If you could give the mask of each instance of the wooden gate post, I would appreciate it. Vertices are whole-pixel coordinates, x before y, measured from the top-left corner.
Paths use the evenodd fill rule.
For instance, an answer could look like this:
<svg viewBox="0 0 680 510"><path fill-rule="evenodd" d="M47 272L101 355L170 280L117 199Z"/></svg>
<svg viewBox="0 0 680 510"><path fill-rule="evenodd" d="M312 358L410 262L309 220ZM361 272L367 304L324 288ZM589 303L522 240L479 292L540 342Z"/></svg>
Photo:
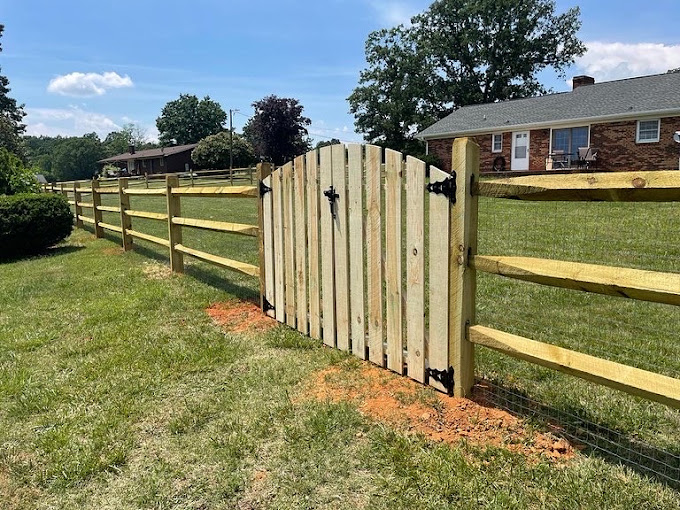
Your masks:
<svg viewBox="0 0 680 510"><path fill-rule="evenodd" d="M472 194L472 188L479 175L480 150L478 145L470 138L460 138L453 141L452 168L456 176L456 203L451 207L449 265L450 287L449 310L449 350L450 364L454 370L454 396L459 397L468 396L474 384L474 345L469 341L468 332L469 326L474 325L475 319L475 305L476 277L475 270L470 267L469 262L476 253L477 247L478 219L478 198Z"/></svg>
<svg viewBox="0 0 680 510"><path fill-rule="evenodd" d="M181 216L181 208L180 195L173 195L172 190L173 187L179 187L179 177L175 175L166 175L166 186L167 208L169 240L170 262L172 272L184 273L183 254L176 250L175 246L182 243L182 229L181 225L174 224L172 220L175 217Z"/></svg>
<svg viewBox="0 0 680 510"><path fill-rule="evenodd" d="M258 203L258 239L260 292L260 307L263 313L267 313L266 298L266 290L265 286L266 278L265 260L264 209L263 180L267 178L272 173L271 164L267 163L257 163L257 180L260 191ZM251 171L251 183L252 181L252 168Z"/></svg>
<svg viewBox="0 0 680 510"><path fill-rule="evenodd" d="M77 228L83 228L83 222L81 218L82 214L82 208L79 204L82 200L82 196L78 189L80 187L80 183L74 181L73 185L74 201L74 205L76 225Z"/></svg>
<svg viewBox="0 0 680 510"><path fill-rule="evenodd" d="M99 238L103 237L104 231L100 224L103 220L103 213L99 208L101 205L101 195L99 192L99 183L98 179L92 179L91 183L92 195L93 213L95 232L95 236Z"/></svg>
<svg viewBox="0 0 680 510"><path fill-rule="evenodd" d="M118 178L119 202L122 242L123 251L128 251L132 249L133 240L128 231L132 229L132 220L130 216L125 213L130 209L130 196L123 191L128 188L128 178Z"/></svg>

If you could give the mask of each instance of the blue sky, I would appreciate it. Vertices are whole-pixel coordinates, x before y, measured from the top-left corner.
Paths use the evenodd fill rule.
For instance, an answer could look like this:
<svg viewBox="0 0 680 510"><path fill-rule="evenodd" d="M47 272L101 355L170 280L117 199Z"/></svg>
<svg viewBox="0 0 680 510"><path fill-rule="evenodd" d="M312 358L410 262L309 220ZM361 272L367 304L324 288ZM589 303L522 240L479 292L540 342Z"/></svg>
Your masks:
<svg viewBox="0 0 680 510"><path fill-rule="evenodd" d="M317 139L336 137L348 142L362 140L355 132L346 99L357 83L358 75L364 64L364 43L370 31L403 22L431 4L426 0L246 0L151 1L147 0L0 0L0 22L6 25L0 62L3 74L9 76L13 97L26 104L28 134L77 135L94 131L102 136L130 121L144 127L151 138L156 137L155 120L164 104L182 93L211 96L224 107L242 110L234 118L235 127L240 130L252 111L251 102L270 94L300 99L313 123L310 133ZM574 5L581 6L583 25L580 35L590 50L568 74L592 74L599 81L660 72L680 66L680 6L676 0L633 1L627 0L557 1L560 12ZM567 83L549 71L541 76L544 83L557 91L569 89Z"/></svg>

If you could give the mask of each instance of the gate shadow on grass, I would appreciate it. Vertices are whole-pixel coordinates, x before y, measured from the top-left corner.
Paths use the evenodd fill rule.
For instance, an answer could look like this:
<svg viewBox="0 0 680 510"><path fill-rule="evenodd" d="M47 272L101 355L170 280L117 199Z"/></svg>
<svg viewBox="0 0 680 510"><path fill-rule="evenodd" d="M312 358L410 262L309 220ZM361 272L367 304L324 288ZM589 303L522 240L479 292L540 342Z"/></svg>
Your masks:
<svg viewBox="0 0 680 510"><path fill-rule="evenodd" d="M670 451L639 441L627 434L612 429L601 423L597 423L592 415L582 408L569 407L560 409L532 399L526 392L502 384L496 381L478 380L473 393L475 401L484 406L500 408L553 434L565 438L586 454L599 457L610 463L623 465L642 475L649 477L676 490L680 490L680 451Z"/></svg>

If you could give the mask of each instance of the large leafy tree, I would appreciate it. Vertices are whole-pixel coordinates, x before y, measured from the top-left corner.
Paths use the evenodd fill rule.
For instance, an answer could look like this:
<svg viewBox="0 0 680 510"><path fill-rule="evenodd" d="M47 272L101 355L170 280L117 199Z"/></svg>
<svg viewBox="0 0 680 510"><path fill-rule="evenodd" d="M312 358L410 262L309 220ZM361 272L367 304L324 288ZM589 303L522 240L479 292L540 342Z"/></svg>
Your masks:
<svg viewBox="0 0 680 510"><path fill-rule="evenodd" d="M19 105L16 100L12 98L8 95L10 91L8 78L4 75L0 75L0 146L17 155L24 157L22 140L21 139L26 127L23 123L23 119L26 115L24 111L24 105ZM4 31L4 25L0 24L0 38ZM3 50L0 44L0 52Z"/></svg>
<svg viewBox="0 0 680 510"><path fill-rule="evenodd" d="M91 133L80 137L71 137L62 139L54 148L51 166L51 176L61 181L65 181L91 178L97 173L98 169L97 161L104 158L106 154L97 133Z"/></svg>
<svg viewBox="0 0 680 510"><path fill-rule="evenodd" d="M281 98L271 95L253 103L255 114L247 123L244 129L244 135L254 148L257 156L277 164L282 164L303 153L310 150L311 144L308 135L307 127L311 124L311 120L303 115L303 107L297 99L289 98Z"/></svg>
<svg viewBox="0 0 680 510"><path fill-rule="evenodd" d="M220 169L229 168L230 162L230 137L228 131L207 137L200 141L197 146L192 152L192 159L199 167L204 168ZM254 150L250 143L240 136L235 133L233 135L233 160L234 168L245 167L253 164L256 160Z"/></svg>
<svg viewBox="0 0 680 510"><path fill-rule="evenodd" d="M103 142L105 153L109 156L117 155L128 151L130 145L135 146L136 150L152 148L154 144L150 143L145 130L139 126L133 123L127 123L118 131L113 131L107 135Z"/></svg>
<svg viewBox="0 0 680 510"><path fill-rule="evenodd" d="M371 33L366 44L367 68L360 73L359 85L349 97L350 110L355 116L357 129L364 133L366 140L395 149L413 153L418 151L420 143L413 138L418 131L461 106L539 95L547 92L538 79L538 73L552 67L562 78L569 65L585 52L585 45L575 36L580 27L579 8L574 8L557 15L554 0L436 0L425 12L414 17L409 27L400 26Z"/></svg>
<svg viewBox="0 0 680 510"><path fill-rule="evenodd" d="M164 107L156 122L160 135L160 141L163 146L176 144L181 145L195 143L206 137L223 131L227 115L220 105L207 96L200 101L196 95L181 94L178 99L168 102Z"/></svg>

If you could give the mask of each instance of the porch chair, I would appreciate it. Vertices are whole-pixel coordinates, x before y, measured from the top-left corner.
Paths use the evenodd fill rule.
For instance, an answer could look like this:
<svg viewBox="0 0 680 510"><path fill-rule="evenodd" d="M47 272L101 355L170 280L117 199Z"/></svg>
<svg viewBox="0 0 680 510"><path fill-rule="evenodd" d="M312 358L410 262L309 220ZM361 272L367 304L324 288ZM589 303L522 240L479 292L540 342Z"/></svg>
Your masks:
<svg viewBox="0 0 680 510"><path fill-rule="evenodd" d="M584 168L589 169L597 166L598 149L593 147L582 147L578 149L578 169Z"/></svg>

